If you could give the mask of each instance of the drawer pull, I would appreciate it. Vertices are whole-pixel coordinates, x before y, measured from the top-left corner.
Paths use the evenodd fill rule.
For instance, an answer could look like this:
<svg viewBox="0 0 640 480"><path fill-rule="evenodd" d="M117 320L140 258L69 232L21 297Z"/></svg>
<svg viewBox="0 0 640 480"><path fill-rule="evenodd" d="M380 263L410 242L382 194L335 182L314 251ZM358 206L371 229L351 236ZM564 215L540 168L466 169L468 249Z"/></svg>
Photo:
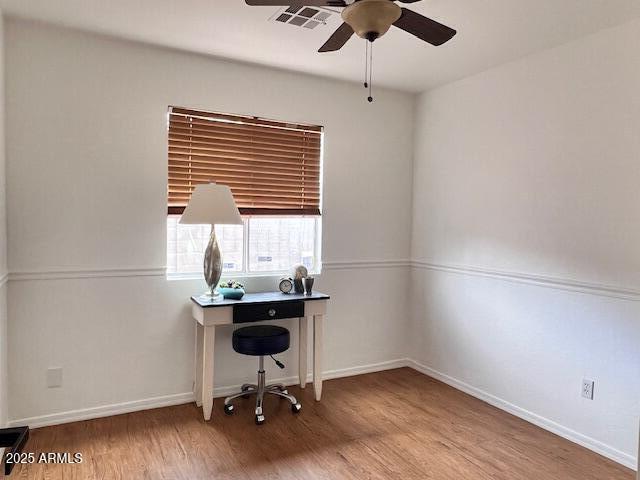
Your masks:
<svg viewBox="0 0 640 480"><path fill-rule="evenodd" d="M268 314L270 317L274 317L276 313L276 310L272 308L268 310Z"/></svg>

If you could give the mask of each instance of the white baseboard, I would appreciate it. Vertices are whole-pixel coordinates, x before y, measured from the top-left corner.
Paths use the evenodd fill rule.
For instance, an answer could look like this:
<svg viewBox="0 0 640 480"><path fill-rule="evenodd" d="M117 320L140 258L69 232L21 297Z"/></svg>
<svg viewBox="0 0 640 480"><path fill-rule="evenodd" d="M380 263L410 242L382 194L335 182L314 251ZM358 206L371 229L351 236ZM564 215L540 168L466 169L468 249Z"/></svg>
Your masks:
<svg viewBox="0 0 640 480"><path fill-rule="evenodd" d="M408 359L404 358L360 366L346 368L326 371L323 374L323 379L332 379L353 376L363 374L376 372L399 368L405 367L409 366Z"/></svg>
<svg viewBox="0 0 640 480"><path fill-rule="evenodd" d="M175 394L95 407L74 410L51 414L13 420L9 421L9 426L21 426L26 425L32 428L44 427L134 412L139 411L188 403L195 401L193 392ZM327 380L392 369L407 366L407 359L396 359L396 360L326 371L323 374L323 379ZM223 397L239 391L241 384L216 387L213 393L215 398ZM286 385L294 385L298 383L298 376L268 380L274 383L282 383ZM312 376L308 373L307 381L312 382Z"/></svg>
<svg viewBox="0 0 640 480"><path fill-rule="evenodd" d="M323 372L323 380L327 380L383 371L393 369L400 368L408 366L408 360L404 358L387 361L342 369L327 370ZM241 388L241 384L226 386L214 388L214 398L224 397L238 392ZM300 382L297 376L291 376L282 378L268 379L268 383L281 383L287 386L296 385ZM307 383L313 382L313 378L311 373L307 373Z"/></svg>
<svg viewBox="0 0 640 480"><path fill-rule="evenodd" d="M405 367L409 367L423 374L438 380L498 408L604 456L633 470L637 470L637 459L630 455L541 416L526 410L502 399L408 358L403 358L377 363L325 371L322 378L327 380ZM177 394L70 411L9 421L9 426L27 425L32 428L36 428L92 419L193 402L194 398L193 392ZM215 398L223 397L239 391L241 384L216 387L213 392ZM298 377L291 376L277 379L269 379L270 382L294 385L298 383ZM312 375L308 373L307 381L312 382Z"/></svg>
<svg viewBox="0 0 640 480"><path fill-rule="evenodd" d="M149 398L145 399L114 404L69 411L13 420L9 421L9 426L28 426L31 428L36 428L104 417L169 406L187 403L193 401L193 393L190 392Z"/></svg>
<svg viewBox="0 0 640 480"><path fill-rule="evenodd" d="M408 358L407 365L417 371L440 381L481 400L493 406L531 423L608 458L633 470L637 470L637 459L632 456L603 443L520 407L459 380L419 363Z"/></svg>

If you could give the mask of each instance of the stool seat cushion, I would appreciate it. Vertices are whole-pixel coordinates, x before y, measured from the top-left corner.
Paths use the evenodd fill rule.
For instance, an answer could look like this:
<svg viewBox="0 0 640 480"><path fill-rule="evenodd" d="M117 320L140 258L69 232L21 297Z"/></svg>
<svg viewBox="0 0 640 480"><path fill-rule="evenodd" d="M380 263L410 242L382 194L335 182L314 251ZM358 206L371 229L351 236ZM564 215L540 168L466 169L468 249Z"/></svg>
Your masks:
<svg viewBox="0 0 640 480"><path fill-rule="evenodd" d="M283 352L289 348L290 342L290 333L286 328L270 325L256 325L237 329L233 333L232 342L233 348L236 352L247 355L259 356L266 355L271 355Z"/></svg>

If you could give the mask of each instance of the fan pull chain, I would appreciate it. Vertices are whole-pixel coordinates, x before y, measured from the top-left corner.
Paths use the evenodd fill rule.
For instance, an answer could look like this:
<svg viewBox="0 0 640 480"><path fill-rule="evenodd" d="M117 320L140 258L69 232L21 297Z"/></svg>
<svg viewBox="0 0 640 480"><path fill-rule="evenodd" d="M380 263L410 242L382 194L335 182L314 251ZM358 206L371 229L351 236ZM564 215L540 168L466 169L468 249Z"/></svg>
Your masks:
<svg viewBox="0 0 640 480"><path fill-rule="evenodd" d="M368 89L368 66L369 46L369 42L365 40L365 74L364 87Z"/></svg>
<svg viewBox="0 0 640 480"><path fill-rule="evenodd" d="M372 89L372 68L373 48L373 42L367 42L371 44L369 48L369 82L368 80L369 95L367 99L369 103L373 102Z"/></svg>

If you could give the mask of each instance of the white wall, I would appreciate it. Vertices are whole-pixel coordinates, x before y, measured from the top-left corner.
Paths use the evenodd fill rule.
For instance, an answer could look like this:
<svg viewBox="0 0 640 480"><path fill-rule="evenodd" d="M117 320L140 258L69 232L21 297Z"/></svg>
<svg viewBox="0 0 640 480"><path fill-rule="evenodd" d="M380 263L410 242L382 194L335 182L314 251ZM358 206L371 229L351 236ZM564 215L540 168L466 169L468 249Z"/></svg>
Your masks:
<svg viewBox="0 0 640 480"><path fill-rule="evenodd" d="M6 424L8 417L8 361L7 338L7 241L6 218L6 195L5 156L4 100L5 96L4 80L5 76L4 59L4 27L1 10L0 13L0 427Z"/></svg>
<svg viewBox="0 0 640 480"><path fill-rule="evenodd" d="M373 105L368 104L361 86L171 51L12 19L7 22L7 147L9 259L10 417L36 423L62 417L33 418L64 412L161 397L166 401L178 401L192 390L194 329L188 296L204 289L203 281L167 281L163 275L166 253L167 106L176 105L325 125L323 257L327 266L316 285L332 296L326 331L326 371L366 366L403 357L407 319L408 272L406 265L410 247L413 97L381 89ZM216 339L216 385L234 385L255 377L256 363L231 351L229 330ZM63 388L46 389L45 370L51 366L64 367ZM270 367L270 374L288 376L296 372L295 347L283 358L289 367L284 373ZM251 289L275 288L275 278L266 281L247 280Z"/></svg>
<svg viewBox="0 0 640 480"><path fill-rule="evenodd" d="M430 373L634 467L636 461L640 407L640 163L640 91L639 20L485 72L419 96L416 117L412 245L414 298L414 357ZM581 380L585 377L596 381L594 401L583 400L580 395Z"/></svg>

